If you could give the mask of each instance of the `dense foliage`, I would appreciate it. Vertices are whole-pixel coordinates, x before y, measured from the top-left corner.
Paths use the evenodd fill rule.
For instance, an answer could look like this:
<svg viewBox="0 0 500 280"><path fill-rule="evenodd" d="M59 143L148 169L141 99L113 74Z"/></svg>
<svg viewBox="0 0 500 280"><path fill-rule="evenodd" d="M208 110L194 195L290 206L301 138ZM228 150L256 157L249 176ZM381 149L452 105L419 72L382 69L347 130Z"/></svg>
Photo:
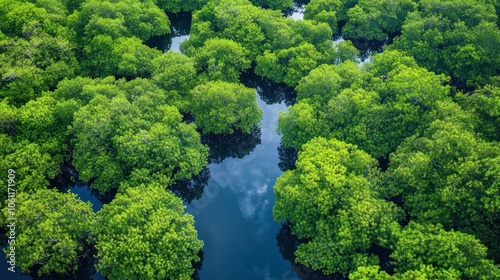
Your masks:
<svg viewBox="0 0 500 280"><path fill-rule="evenodd" d="M180 198L165 190L159 185L153 184L148 186L142 185L127 189L124 193L118 194L110 204L106 205L97 213L97 241L96 246L99 251L99 262L96 267L109 279L174 279L185 280L190 279L193 272L192 262L200 261L197 252L203 247L203 242L197 239L197 234L194 228L194 219L192 215L184 213L184 207Z"/></svg>
<svg viewBox="0 0 500 280"><path fill-rule="evenodd" d="M351 271L357 267L377 263L377 258L367 251L374 244L385 245L390 241L392 232L399 227L397 221L401 214L394 204L381 199L373 186L376 162L370 156L353 145L334 139L315 138L303 146L303 150L299 154L295 170L287 171L277 180L275 187L276 203L273 209L274 217L279 221L290 221L293 225L292 232L300 238L307 238L308 242L299 245L296 253L297 261L313 268L322 270L326 274Z"/></svg>
<svg viewBox="0 0 500 280"><path fill-rule="evenodd" d="M208 180L206 164L222 161L226 156L242 157L260 142L259 124L263 114L256 101L256 90L242 84L244 75L255 74L268 84L294 88L297 95L293 105L279 115L278 128L284 148L298 150L298 160L276 181L273 214L278 223L287 223L299 239L294 261L327 275L338 274L354 279L499 279L500 254L500 61L499 0L311 0L305 7L304 21L285 17L280 9L292 7L291 0L0 0L0 174L15 169L18 228L16 259L23 272L69 273L78 268L84 245L97 248L97 268L109 279L190 279L203 243L197 239L192 216L185 214L181 199L173 195L187 192L178 188L196 176ZM90 206L71 194L52 188L70 167L96 192L118 195L97 214L97 224ZM152 48L150 42L175 31L168 17L180 11L193 13L189 39L180 44L181 54ZM378 44L386 45L363 62L360 57L362 47ZM6 184L1 186L1 208L8 205ZM244 141L237 152L223 145ZM224 136L224 140L214 144L215 134ZM216 149L225 150L222 157L214 156ZM95 226L94 238L87 238Z"/></svg>
<svg viewBox="0 0 500 280"><path fill-rule="evenodd" d="M83 244L89 237L95 225L95 217L90 204L82 202L74 193L62 193L56 190L41 189L30 195L23 193L17 197L18 204L15 213L17 219L14 224L16 233L15 240L10 246L15 246L15 257L22 271L26 273L33 269L38 271L38 275L48 274L54 272L64 273L77 268L77 260L85 255ZM10 252L9 247L4 249L6 253Z"/></svg>

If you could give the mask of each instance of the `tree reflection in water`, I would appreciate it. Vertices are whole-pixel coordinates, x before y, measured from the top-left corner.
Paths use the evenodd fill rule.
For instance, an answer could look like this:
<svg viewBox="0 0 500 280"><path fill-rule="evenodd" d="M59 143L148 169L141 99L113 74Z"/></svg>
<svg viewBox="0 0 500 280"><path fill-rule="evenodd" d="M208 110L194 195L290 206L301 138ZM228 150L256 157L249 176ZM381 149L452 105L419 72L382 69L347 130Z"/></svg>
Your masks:
<svg viewBox="0 0 500 280"><path fill-rule="evenodd" d="M177 181L174 185L169 186L168 189L174 193L174 194L183 199L184 202L189 203L193 200L200 199L203 193L204 188L207 184L210 177L210 171L206 166L200 173L196 175L191 179L185 179Z"/></svg>
<svg viewBox="0 0 500 280"><path fill-rule="evenodd" d="M296 168L295 163L298 157L298 152L295 148L291 147L285 147L281 142L278 148L278 153L280 162L278 164L279 168L283 171L292 170Z"/></svg>
<svg viewBox="0 0 500 280"><path fill-rule="evenodd" d="M254 73L253 69L250 69L246 72L242 73L240 77L240 81L247 87L252 88L256 88L257 93L265 103L269 105L277 103L280 103L284 101L287 106L293 105L296 101L296 93L293 88L290 87L283 83L276 83L266 78L258 76Z"/></svg>
<svg viewBox="0 0 500 280"><path fill-rule="evenodd" d="M144 43L151 48L155 48L161 51L166 52L171 49L172 43L173 38L179 37L186 36L190 35L190 30L192 15L188 12L178 12L180 13L173 14L167 13L171 24L171 32L172 33L158 36L153 36Z"/></svg>
<svg viewBox="0 0 500 280"><path fill-rule="evenodd" d="M225 159L229 157L236 158L242 158L254 150L257 145L261 143L261 132L259 128L253 128L250 135L237 130L235 133L226 135L216 134L205 134L201 136L201 142L210 148L208 159L209 164L216 164L220 163Z"/></svg>
<svg viewBox="0 0 500 280"><path fill-rule="evenodd" d="M305 239L300 239L296 236L292 234L290 226L288 223L282 225L280 230L276 236L277 244L279 248L280 253L282 254L283 258L291 262L292 266L292 270L300 279L305 280L346 280L346 278L339 274L328 275L324 275L321 271L314 270L307 267L301 264L295 262L295 257L294 253L297 249L298 245L306 241Z"/></svg>

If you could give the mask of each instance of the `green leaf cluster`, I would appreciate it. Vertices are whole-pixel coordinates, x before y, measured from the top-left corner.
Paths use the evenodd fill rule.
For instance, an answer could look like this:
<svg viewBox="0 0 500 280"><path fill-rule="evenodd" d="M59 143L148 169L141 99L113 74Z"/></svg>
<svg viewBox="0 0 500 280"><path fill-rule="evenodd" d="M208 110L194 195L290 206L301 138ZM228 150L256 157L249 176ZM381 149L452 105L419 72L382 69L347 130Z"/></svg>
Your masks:
<svg viewBox="0 0 500 280"><path fill-rule="evenodd" d="M109 279L173 279L186 280L190 279L193 272L192 263L199 261L198 252L203 247L203 242L198 239L193 216L185 213L181 199L177 197L157 184L150 185L138 185L118 194L112 202L106 205L98 212L96 232L97 236L96 246L99 260L96 268Z"/></svg>
<svg viewBox="0 0 500 280"><path fill-rule="evenodd" d="M89 203L85 203L78 199L76 194L62 193L56 190L41 189L31 194L24 192L16 197L15 243L10 244L15 247L15 253L16 265L20 266L22 272L27 273L33 268L37 267L39 276L53 272L64 273L77 268L77 260L86 254L83 248L83 244L88 238L95 226L95 216ZM16 174L24 174L22 169L17 169ZM11 249L7 247L3 250L8 254ZM6 208L4 214L9 217Z"/></svg>

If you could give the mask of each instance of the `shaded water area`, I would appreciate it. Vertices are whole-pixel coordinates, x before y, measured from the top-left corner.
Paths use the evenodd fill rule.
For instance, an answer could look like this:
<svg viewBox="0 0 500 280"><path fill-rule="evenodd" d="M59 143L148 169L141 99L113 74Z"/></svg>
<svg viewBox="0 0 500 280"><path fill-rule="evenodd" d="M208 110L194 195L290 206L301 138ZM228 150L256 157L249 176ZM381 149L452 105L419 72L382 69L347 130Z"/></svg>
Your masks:
<svg viewBox="0 0 500 280"><path fill-rule="evenodd" d="M179 45L184 41L189 38L191 22L191 13L181 12L182 13L171 14L167 14L170 20L171 26L171 33L166 35L158 36L154 36L145 43L150 47L155 48L164 52L171 50L174 52L180 52Z"/></svg>

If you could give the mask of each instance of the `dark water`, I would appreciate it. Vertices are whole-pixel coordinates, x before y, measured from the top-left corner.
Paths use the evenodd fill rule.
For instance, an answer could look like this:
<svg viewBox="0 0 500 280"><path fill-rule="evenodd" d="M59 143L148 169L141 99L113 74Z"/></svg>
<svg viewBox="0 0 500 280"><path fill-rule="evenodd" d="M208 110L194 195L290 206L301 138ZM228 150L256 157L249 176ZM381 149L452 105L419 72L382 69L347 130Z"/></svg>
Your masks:
<svg viewBox="0 0 500 280"><path fill-rule="evenodd" d="M149 39L146 43L149 47L155 48L164 52L171 50L175 52L180 52L179 45L185 40L189 38L191 21L191 13L180 12L182 13L168 14L169 19L171 23L171 33L166 35L160 36L155 36Z"/></svg>
<svg viewBox="0 0 500 280"><path fill-rule="evenodd" d="M236 157L229 157L218 163L209 164L210 178L201 198L186 205L188 212L194 215L196 228L200 237L204 242L204 260L199 274L201 279L288 279L285 275L292 275L290 261L284 260L277 245L276 236L282 226L273 221L272 214L272 207L274 203L273 185L276 179L282 172L279 168L278 148L280 143L280 138L275 131L276 123L279 111L286 110L286 106L284 102L268 105L259 97L258 102L264 113L260 134L260 142L246 155L240 158Z"/></svg>

